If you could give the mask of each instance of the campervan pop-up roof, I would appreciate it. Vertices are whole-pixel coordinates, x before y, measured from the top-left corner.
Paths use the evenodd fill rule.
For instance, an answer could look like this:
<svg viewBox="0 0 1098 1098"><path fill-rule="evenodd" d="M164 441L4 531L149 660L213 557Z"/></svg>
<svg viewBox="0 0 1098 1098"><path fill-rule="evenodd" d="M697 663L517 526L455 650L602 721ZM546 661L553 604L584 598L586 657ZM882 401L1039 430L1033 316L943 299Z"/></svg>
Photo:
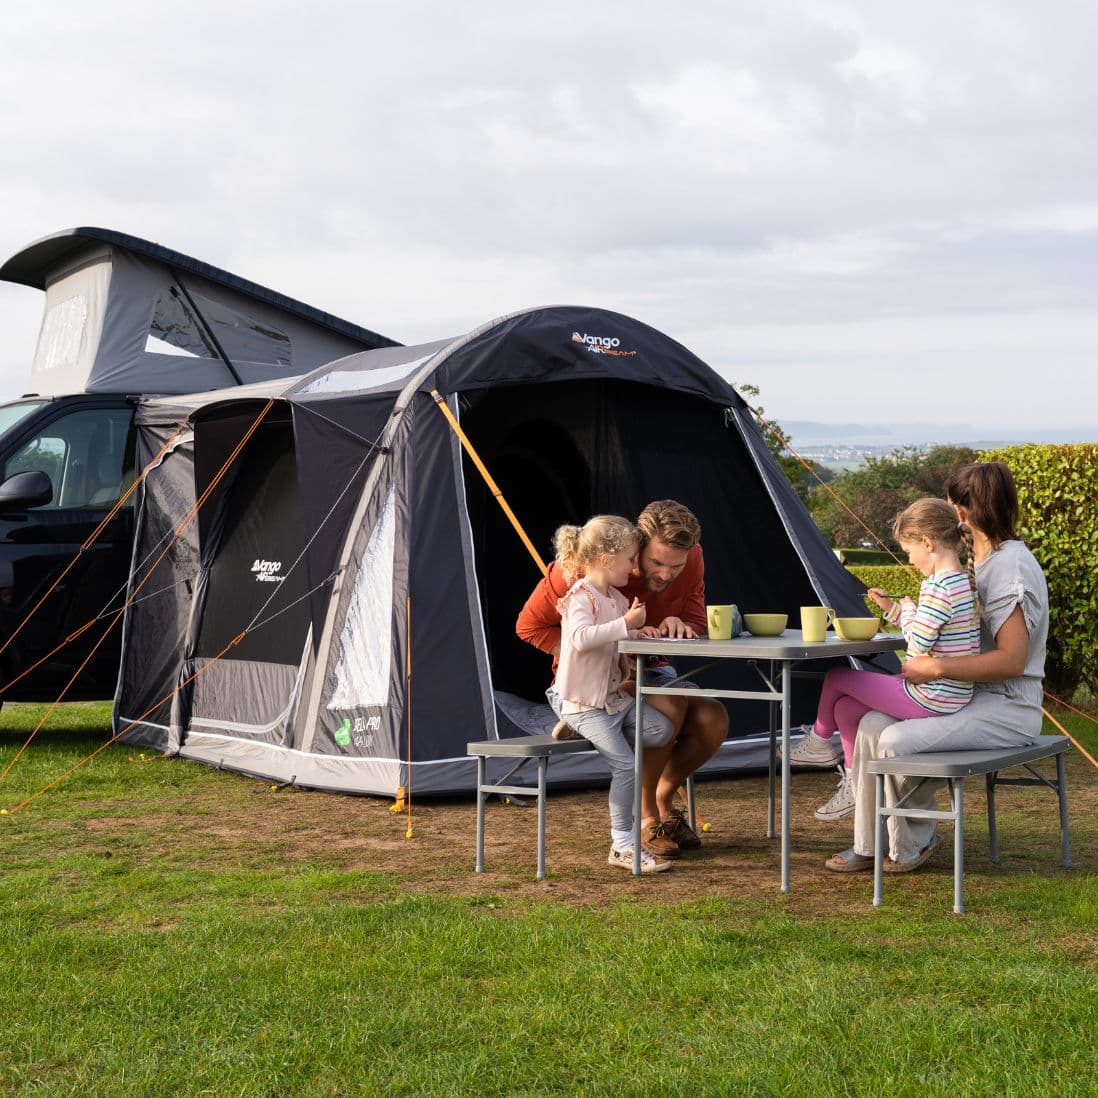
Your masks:
<svg viewBox="0 0 1098 1098"><path fill-rule="evenodd" d="M45 290L45 308L28 386L29 394L48 396L77 393L181 394L295 376L353 352L399 345L395 341L191 257L138 238L107 229L82 226L35 241L0 267L0 279Z"/></svg>

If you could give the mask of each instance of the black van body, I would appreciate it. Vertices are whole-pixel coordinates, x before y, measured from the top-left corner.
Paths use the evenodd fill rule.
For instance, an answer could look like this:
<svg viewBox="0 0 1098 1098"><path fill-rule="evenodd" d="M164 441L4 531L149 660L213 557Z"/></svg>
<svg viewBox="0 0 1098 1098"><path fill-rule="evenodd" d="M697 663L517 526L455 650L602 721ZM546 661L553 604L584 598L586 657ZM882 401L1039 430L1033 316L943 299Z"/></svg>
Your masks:
<svg viewBox="0 0 1098 1098"><path fill-rule="evenodd" d="M183 254L113 230L79 227L38 240L0 266L0 280L45 290L45 309L26 397L0 405L0 699L41 701L110 699L115 695L122 628L116 613L125 603L134 536L132 495L90 543L89 539L135 479L133 413L142 396L189 393L295 376L359 350L399 345L393 340Z"/></svg>
<svg viewBox="0 0 1098 1098"><path fill-rule="evenodd" d="M65 700L112 698L119 661L120 623L113 624L110 608L123 606L133 539L132 496L86 549L81 548L114 507L133 474L132 422L135 399L122 396L84 394L37 400L26 400L0 407L0 416L26 413L0 437L0 643L6 646L0 656L0 691L6 700L54 700L68 687ZM35 493L31 474L37 474L39 491ZM79 636L65 645L65 639L82 629ZM42 499L42 476L48 498Z"/></svg>

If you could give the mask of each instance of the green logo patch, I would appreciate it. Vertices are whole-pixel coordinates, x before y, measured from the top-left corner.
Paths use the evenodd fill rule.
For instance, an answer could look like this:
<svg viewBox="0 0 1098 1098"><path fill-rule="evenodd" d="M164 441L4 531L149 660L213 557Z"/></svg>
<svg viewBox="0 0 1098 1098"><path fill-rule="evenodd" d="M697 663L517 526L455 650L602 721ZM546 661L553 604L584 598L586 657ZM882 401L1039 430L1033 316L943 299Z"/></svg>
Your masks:
<svg viewBox="0 0 1098 1098"><path fill-rule="evenodd" d="M351 744L351 719L345 718L342 724L334 733L334 740L340 746L345 747Z"/></svg>

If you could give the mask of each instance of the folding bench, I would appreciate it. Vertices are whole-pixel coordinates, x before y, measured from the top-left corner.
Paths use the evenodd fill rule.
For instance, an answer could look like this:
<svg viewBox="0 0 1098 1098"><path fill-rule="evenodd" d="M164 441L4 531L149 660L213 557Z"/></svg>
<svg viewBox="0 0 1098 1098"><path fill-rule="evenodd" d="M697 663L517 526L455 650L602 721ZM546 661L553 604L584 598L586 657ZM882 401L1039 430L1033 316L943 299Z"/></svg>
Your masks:
<svg viewBox="0 0 1098 1098"><path fill-rule="evenodd" d="M866 769L876 775L876 832L873 906L882 904L883 862L888 845L887 818L891 816L954 821L954 913L963 913L964 825L963 798L965 778L986 776L990 855L991 862L998 863L1000 857L996 819L995 790L997 785L1043 785L1057 793L1059 805L1063 866L1071 867L1064 757L1071 741L1065 736L1040 736L1030 745L1022 747L926 753L872 760ZM907 808L905 804L919 787L932 780L945 780L949 790L950 810ZM921 779L894 807L885 806L884 775ZM1031 764L1052 756L1056 758L1057 776L1054 782L1033 769ZM1033 777L999 777L1000 771L1023 766Z"/></svg>
<svg viewBox="0 0 1098 1098"><path fill-rule="evenodd" d="M547 733L467 743L467 754L475 756L477 761L476 873L484 873L484 831L486 798L492 794L527 796L534 792L537 799L537 880L545 879L547 773L549 757L594 750L585 738L557 740ZM513 758L519 761L497 782L488 782L487 777L487 761L489 757ZM537 760L537 787L507 784L514 774L531 759ZM695 820L694 784L692 776L687 782L687 819Z"/></svg>

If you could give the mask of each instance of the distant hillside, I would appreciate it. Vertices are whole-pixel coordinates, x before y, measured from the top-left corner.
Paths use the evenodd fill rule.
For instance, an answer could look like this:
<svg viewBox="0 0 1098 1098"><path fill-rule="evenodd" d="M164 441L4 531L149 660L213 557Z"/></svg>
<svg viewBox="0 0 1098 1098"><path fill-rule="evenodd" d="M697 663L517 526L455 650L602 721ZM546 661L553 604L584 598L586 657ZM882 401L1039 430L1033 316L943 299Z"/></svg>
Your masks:
<svg viewBox="0 0 1098 1098"><path fill-rule="evenodd" d="M890 449L907 445L962 444L978 449L988 447L1036 442L1061 443L1098 441L1098 426L1039 428L1018 426L952 425L917 423L848 423L842 424L781 420L781 426L797 449L846 446Z"/></svg>

